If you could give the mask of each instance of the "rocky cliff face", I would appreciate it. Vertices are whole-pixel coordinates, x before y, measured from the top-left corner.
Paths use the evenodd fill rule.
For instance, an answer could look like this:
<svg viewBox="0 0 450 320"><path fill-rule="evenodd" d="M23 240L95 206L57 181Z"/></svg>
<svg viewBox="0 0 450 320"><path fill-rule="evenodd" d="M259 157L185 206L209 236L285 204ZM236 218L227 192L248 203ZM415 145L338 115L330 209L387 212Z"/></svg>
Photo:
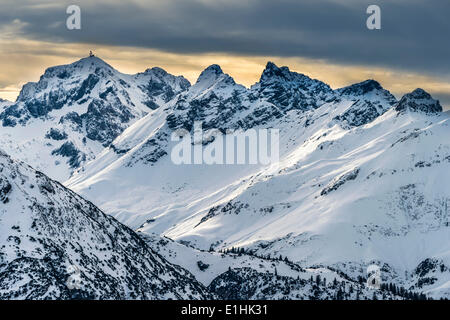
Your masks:
<svg viewBox="0 0 450 320"><path fill-rule="evenodd" d="M119 72L98 57L88 57L68 65L58 66L47 69L38 82L25 84L16 102L0 108L0 135L2 139L0 146L11 154L25 161L35 167L60 180L67 179L74 170L87 161L94 159L104 146L109 146L111 142L131 124L159 107L190 86L189 82L182 77L175 77L157 67L135 75L126 75Z"/></svg>
<svg viewBox="0 0 450 320"><path fill-rule="evenodd" d="M400 112L411 111L411 112L434 113L438 113L443 111L442 107L439 102L431 97L431 95L426 92L422 89L418 88L412 92L403 96L401 100L396 104L395 109Z"/></svg>

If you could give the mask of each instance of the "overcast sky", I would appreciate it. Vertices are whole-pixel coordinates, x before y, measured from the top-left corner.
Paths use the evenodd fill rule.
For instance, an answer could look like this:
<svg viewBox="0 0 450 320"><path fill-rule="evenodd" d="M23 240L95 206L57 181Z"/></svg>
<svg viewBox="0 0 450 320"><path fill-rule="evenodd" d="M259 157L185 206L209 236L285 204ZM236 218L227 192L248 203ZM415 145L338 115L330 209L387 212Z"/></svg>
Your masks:
<svg viewBox="0 0 450 320"><path fill-rule="evenodd" d="M137 72L153 66L160 66L173 73L184 75L193 82L203 68L212 63L218 63L239 82L249 85L257 81L267 60L287 65L292 69L323 80L335 88L373 77L398 96L421 86L441 100L444 105L450 106L450 1L394 0L383 1L369 0L167 0L91 1L2 0L0 4L0 97L13 99L23 83L37 80L45 68L56 64L69 63L82 57L91 48L102 58L123 72ZM69 4L78 4L81 9L81 30L66 30L66 9ZM381 8L381 30L367 30L366 25L366 10L369 4L378 4Z"/></svg>

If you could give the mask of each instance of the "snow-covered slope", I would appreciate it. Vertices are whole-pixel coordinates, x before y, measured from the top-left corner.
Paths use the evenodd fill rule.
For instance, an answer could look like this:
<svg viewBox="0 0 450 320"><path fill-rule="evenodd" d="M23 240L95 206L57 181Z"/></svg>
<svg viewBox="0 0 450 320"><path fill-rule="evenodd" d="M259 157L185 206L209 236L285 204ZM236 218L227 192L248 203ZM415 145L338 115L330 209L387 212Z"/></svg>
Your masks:
<svg viewBox="0 0 450 320"><path fill-rule="evenodd" d="M223 195L214 193L259 170L260 166L217 166L199 165L186 167L174 165L170 158L171 150L175 143L170 141L171 135L175 130L183 128L193 132L194 121L200 121L204 131L216 129L221 131L269 127L278 128L285 120L290 118L306 120L304 110L307 104L313 111L315 103L301 104L292 103L285 111L268 100L273 99L273 90L267 89L267 95L260 91L262 84L258 84L249 89L237 84L216 65L212 65L201 74L196 84L153 113L148 115L129 128L98 156L97 160L84 167L67 184L80 191L82 185L90 189L89 196L111 213L133 226L138 226L145 222L149 216L166 212L169 219L178 219L170 208L174 207L174 196L185 201L193 200L192 205L200 199L204 199L211 205L215 200L210 196L219 197ZM262 76L263 83L269 83L265 88L276 86L299 88L288 92L289 97L308 93L307 82L312 86L310 96L323 87L332 101L332 91L326 85L302 75L291 73L285 68L279 68L269 62ZM277 68L282 75L273 81L267 80L267 74ZM352 101L346 99L346 105L352 105ZM155 170L148 170L152 167L159 167ZM215 175L214 181L208 178ZM283 138L289 140L290 135ZM148 194L153 194L150 200Z"/></svg>
<svg viewBox="0 0 450 320"><path fill-rule="evenodd" d="M137 120L156 109L179 93L191 86L185 78L172 76L160 68L149 69L144 72L133 75L122 74L97 57L91 56L70 64L48 68L38 82L24 85L16 102L6 107L0 107L0 146L10 154L20 159L60 181L66 180L74 170L87 161L92 160L104 147L109 145L122 131Z"/></svg>
<svg viewBox="0 0 450 320"><path fill-rule="evenodd" d="M316 265L337 268L347 274L357 274L372 262L388 266L387 271L400 284L419 291L423 290L435 297L450 296L449 215L447 208L450 196L446 175L450 172L449 115L441 112L441 106L420 88L398 101L376 81L370 80L334 91L325 84L269 63L259 82L249 89L238 85L217 66L207 68L195 85L169 102L155 113L145 117L126 130L100 156L77 173L66 185L92 200L103 209L131 227L146 233L157 233L204 250L220 250L233 247L242 247L254 250L258 254L280 254L305 267ZM192 132L194 121L202 121L204 129L275 128L280 129L280 161L278 166L248 165L174 165L169 153L175 144L169 138L175 129L184 128Z"/></svg>
<svg viewBox="0 0 450 320"><path fill-rule="evenodd" d="M382 287L375 291L367 286L367 274L360 276L365 270L357 270L361 272L344 273L337 269L319 266L304 268L285 257L274 255L256 255L253 251L236 248L226 252L203 251L174 241L168 238L162 238L153 234L139 234L170 262L179 265L192 272L198 281L206 286L221 299L294 299L309 300L324 299L361 300L374 299L374 294L377 299L416 299L424 297L418 295L421 290L413 291L401 288L395 275L385 273L381 274ZM399 290L393 289L394 284Z"/></svg>
<svg viewBox="0 0 450 320"><path fill-rule="evenodd" d="M20 162L12 159L0 150L0 299L62 299L79 298L102 299L200 299L212 297L202 285L187 271L166 261L129 228L122 225L111 217L104 214L92 204L43 174Z"/></svg>

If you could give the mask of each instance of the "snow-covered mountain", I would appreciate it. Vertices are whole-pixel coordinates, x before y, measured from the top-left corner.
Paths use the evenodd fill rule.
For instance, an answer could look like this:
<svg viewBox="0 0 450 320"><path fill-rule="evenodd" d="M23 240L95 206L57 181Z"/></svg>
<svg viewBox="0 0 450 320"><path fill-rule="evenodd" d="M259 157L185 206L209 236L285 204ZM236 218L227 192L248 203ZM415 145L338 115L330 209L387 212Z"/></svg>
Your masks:
<svg viewBox="0 0 450 320"><path fill-rule="evenodd" d="M65 184L72 192L29 167L1 154L0 188L2 241L0 283L1 297L68 298L73 294L65 284L67 269L75 265L86 288L85 297L120 298L195 298L213 297L241 299L370 299L374 292L365 286L368 265L377 264L380 268L383 286L376 296L390 299L417 298L413 293L423 292L433 298L450 297L450 217L447 209L450 197L447 184L450 161L449 125L450 115L425 91L418 89L398 100L373 79L335 90L323 82L269 62L257 83L249 88L239 85L216 64L206 68L192 86L183 78L170 75L157 67L135 75L123 75L98 58L89 57L69 65L49 68L38 82L25 85L15 103L0 102L0 146L16 157L60 181L70 178ZM179 128L195 135L190 148L209 148L218 138L217 133L237 133L252 129L279 129L279 161L277 165L253 164L175 164L170 156L177 142L171 140ZM45 276L40 270L45 266L53 266L54 274ZM93 204L134 230L137 234L101 212ZM203 139L195 138L198 122L203 127Z"/></svg>
<svg viewBox="0 0 450 320"><path fill-rule="evenodd" d="M182 77L176 77L159 68L148 69L144 72L133 75L122 74L94 55L70 64L48 68L38 81L24 85L16 102L5 107L0 102L0 147L15 157L22 160L36 168L61 181L69 178L72 172L85 162L94 159L96 155L130 125L189 87L190 83Z"/></svg>
<svg viewBox="0 0 450 320"><path fill-rule="evenodd" d="M148 245L133 231L102 212L92 204L41 173L22 163L11 158L0 150L0 299L68 299L72 298L107 299L202 299L215 297L187 271L166 261Z"/></svg>
<svg viewBox="0 0 450 320"><path fill-rule="evenodd" d="M336 90L340 99L346 99L354 101L354 104L342 114L337 116L336 119L345 122L346 125L350 127L360 126L368 123L374 120L379 116L386 112L396 101L395 97L388 91L381 87L379 83L374 80L366 80L366 81Z"/></svg>
<svg viewBox="0 0 450 320"><path fill-rule="evenodd" d="M333 96L332 89L326 84L318 80L312 79L305 75L290 71L288 67L277 67L273 62L268 62L261 76L260 81L251 88L255 96L263 100L267 100L283 110L297 109L308 110L318 107Z"/></svg>
<svg viewBox="0 0 450 320"><path fill-rule="evenodd" d="M211 293L216 295L220 299L246 300L257 299L262 300L282 299L301 300L310 299L373 300L374 296L378 299L392 299L396 300L413 299L423 299L419 292L405 289L397 285L395 280L386 274L382 274L383 285L376 291L367 286L366 276L356 276L350 277L336 269L318 266L304 268L285 257L273 255L258 256L252 251L236 248L226 252L205 251L196 249L187 245L178 243L168 238L162 238L153 234L139 234L159 253L172 263L191 271L199 282L207 286ZM394 284L398 289L392 288Z"/></svg>
<svg viewBox="0 0 450 320"><path fill-rule="evenodd" d="M384 267L387 278L412 290L423 291L434 297L450 297L449 214L447 210L450 194L447 184L450 163L449 114L423 90L418 89L398 101L376 81L370 80L334 91L322 82L268 63L259 82L248 89L237 84L216 65L207 68L192 87L175 97L161 108L139 120L120 135L94 160L79 170L66 184L127 225L144 233L156 233L200 249L217 251L237 247L249 249L259 255L282 255L304 268L315 266L336 269L353 279L363 274L367 265L374 263ZM250 165L176 165L171 160L170 153L175 144L170 138L175 129L183 128L192 132L194 121L201 121L206 134L214 128L222 131L255 128L275 128L280 130L280 161L278 166ZM207 139L193 144L209 144Z"/></svg>
<svg viewBox="0 0 450 320"><path fill-rule="evenodd" d="M395 107L395 110L401 113L408 112L419 112L427 114L431 114L441 112L443 111L439 101L433 99L430 94L419 88L410 93L405 95L398 103Z"/></svg>

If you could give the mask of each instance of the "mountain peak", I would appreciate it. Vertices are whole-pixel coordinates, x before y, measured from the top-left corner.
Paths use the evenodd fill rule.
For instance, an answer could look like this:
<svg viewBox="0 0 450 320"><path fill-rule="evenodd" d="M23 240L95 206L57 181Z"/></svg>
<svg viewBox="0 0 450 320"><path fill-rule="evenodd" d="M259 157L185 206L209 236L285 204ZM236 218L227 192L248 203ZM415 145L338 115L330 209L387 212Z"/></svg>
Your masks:
<svg viewBox="0 0 450 320"><path fill-rule="evenodd" d="M379 82L373 79L369 79L359 83L362 85L364 85L368 87L368 88L377 89L382 89L382 87Z"/></svg>
<svg viewBox="0 0 450 320"><path fill-rule="evenodd" d="M429 100L432 99L431 95L424 90L420 88L416 88L415 90L408 94L407 95L416 99L425 99Z"/></svg>
<svg viewBox="0 0 450 320"><path fill-rule="evenodd" d="M279 67L274 63L270 61L268 61L260 79L260 82L264 82L276 79L277 78L281 78L288 79L291 74L291 72L288 67L284 66L283 67Z"/></svg>
<svg viewBox="0 0 450 320"><path fill-rule="evenodd" d="M329 94L333 92L330 87L321 81L311 78L306 75L292 71L287 66L278 67L274 62L268 61L259 81L250 88L256 94L254 95L280 106L285 110L296 109L300 109L305 110L317 107L329 98Z"/></svg>
<svg viewBox="0 0 450 320"><path fill-rule="evenodd" d="M336 90L339 95L343 97L348 98L351 100L360 99L366 101L370 101L375 104L384 106L385 111L397 102L396 98L387 90L382 87L378 81L371 79L369 79L364 81L347 86Z"/></svg>
<svg viewBox="0 0 450 320"><path fill-rule="evenodd" d="M207 80L216 79L221 75L224 74L220 66L216 64L213 64L206 68L200 75L197 81L197 83Z"/></svg>
<svg viewBox="0 0 450 320"><path fill-rule="evenodd" d="M219 65L213 64L204 70L200 75L196 83L192 89L191 93L199 94L204 90L213 86L217 86L221 87L232 86L236 85L234 79L229 75L224 73Z"/></svg>
<svg viewBox="0 0 450 320"><path fill-rule="evenodd" d="M433 99L431 95L421 88L418 88L410 93L404 95L395 107L395 111L402 112L409 110L415 112L431 113L435 113L442 112L443 109L438 100Z"/></svg>
<svg viewBox="0 0 450 320"><path fill-rule="evenodd" d="M98 67L102 68L113 69L113 67L111 66L103 60L102 59L95 56L90 56L81 59L72 64L75 66L81 66L90 67L92 66L98 68Z"/></svg>
<svg viewBox="0 0 450 320"><path fill-rule="evenodd" d="M268 61L266 65L265 70L271 71L275 71L280 69L274 62L270 61Z"/></svg>
<svg viewBox="0 0 450 320"><path fill-rule="evenodd" d="M157 74L163 76L167 75L168 74L167 71L159 67L154 67L146 69L144 73L152 73Z"/></svg>
<svg viewBox="0 0 450 320"><path fill-rule="evenodd" d="M359 96L364 95L373 91L381 91L385 90L380 84L380 83L375 80L371 79L369 79L364 81L347 86L336 90L339 94L344 96L355 95Z"/></svg>
<svg viewBox="0 0 450 320"><path fill-rule="evenodd" d="M290 70L287 66L278 67L274 62L268 61L260 79L259 85L260 83L264 86L268 85L284 83L283 85L304 90L308 90L312 87L320 86L321 91L331 91L328 85L319 80L313 79L304 74L295 72Z"/></svg>
<svg viewBox="0 0 450 320"><path fill-rule="evenodd" d="M71 74L82 72L92 73L98 70L102 70L110 73L114 71L115 69L103 60L95 56L90 56L81 59L70 64L64 65L54 66L46 69L43 77L48 78L57 77L62 79L67 77Z"/></svg>

